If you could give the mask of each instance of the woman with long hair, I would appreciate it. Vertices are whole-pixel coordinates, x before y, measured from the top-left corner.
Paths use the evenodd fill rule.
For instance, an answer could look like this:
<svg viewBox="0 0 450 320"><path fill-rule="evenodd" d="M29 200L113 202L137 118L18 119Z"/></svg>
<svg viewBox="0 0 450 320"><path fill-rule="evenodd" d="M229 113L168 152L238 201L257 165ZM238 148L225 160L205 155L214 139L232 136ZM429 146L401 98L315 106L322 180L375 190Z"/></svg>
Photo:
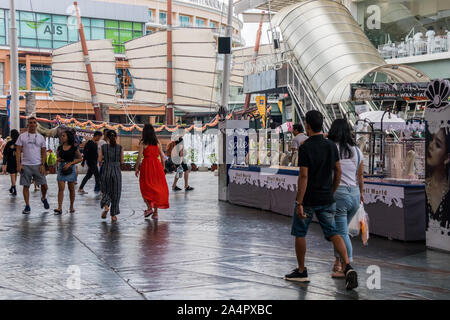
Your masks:
<svg viewBox="0 0 450 320"><path fill-rule="evenodd" d="M444 234L448 237L450 229L450 223L449 219L450 209L450 131L446 133L444 128L442 128L431 137L426 158L427 172L427 178L425 182L426 188L427 210L427 229L429 228L431 219L433 225L438 224Z"/></svg>
<svg viewBox="0 0 450 320"><path fill-rule="evenodd" d="M99 155L99 164L103 167L101 179L101 186L102 196L100 204L103 211L101 217L102 219L106 219L108 212L110 212L111 220L113 222L117 221L117 215L120 214L120 210L119 205L121 196L122 182L121 168L120 167L124 162L123 147L117 143L117 133L113 130L108 130L106 137L108 142L102 146Z"/></svg>
<svg viewBox="0 0 450 320"><path fill-rule="evenodd" d="M56 216L62 214L62 207L66 182L67 182L70 196L70 214L75 212L74 206L75 196L75 184L77 180L77 174L74 166L82 161L82 156L77 146L75 146L75 137L71 131L68 130L61 133L60 140L61 144L57 150L57 161L58 171L57 175L58 189L58 208L53 210Z"/></svg>
<svg viewBox="0 0 450 320"><path fill-rule="evenodd" d="M364 179L363 181L364 167L362 153L356 145L352 135L352 130L346 119L337 119L332 124L328 134L328 139L336 143L339 153L340 162L342 173L340 183L334 195L336 203L336 208L335 223L340 235L344 239L350 263L352 260L352 246L348 232L348 225L359 208L364 199ZM336 251L332 277L337 278L345 277L344 271L345 265L339 260L339 256Z"/></svg>
<svg viewBox="0 0 450 320"><path fill-rule="evenodd" d="M9 173L11 182L11 186L9 191L13 196L17 196L16 183L17 175L16 152L16 146L15 144L20 134L16 129L12 129L10 134L11 140L7 142L4 147L3 154L3 173Z"/></svg>
<svg viewBox="0 0 450 320"><path fill-rule="evenodd" d="M155 130L151 124L146 124L143 129L142 136L139 146L139 154L135 166L135 171L136 177L139 177L141 194L147 206L147 210L144 211L144 217L146 218L152 215L152 219L158 219L158 208L165 209L169 208L169 193L166 178L165 179L164 165L165 157L160 144L156 136ZM142 155L144 157L141 164Z"/></svg>

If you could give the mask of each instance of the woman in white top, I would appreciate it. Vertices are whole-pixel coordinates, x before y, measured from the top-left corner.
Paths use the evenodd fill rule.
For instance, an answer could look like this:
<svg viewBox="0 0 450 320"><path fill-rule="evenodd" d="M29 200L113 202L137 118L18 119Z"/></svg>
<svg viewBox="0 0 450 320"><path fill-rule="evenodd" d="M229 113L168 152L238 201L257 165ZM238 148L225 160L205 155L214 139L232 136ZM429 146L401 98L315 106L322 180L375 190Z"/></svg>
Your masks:
<svg viewBox="0 0 450 320"><path fill-rule="evenodd" d="M352 261L352 245L348 233L348 225L359 208L361 202L363 202L363 175L364 167L361 150L357 147L352 135L351 128L346 119L338 119L333 122L327 137L336 143L339 153L342 174L339 186L334 195L336 203L336 212L335 219L336 227L345 243L348 255L350 261ZM336 259L333 268L333 273L332 277L336 278L345 277L343 270L342 264L339 260L339 255L335 252Z"/></svg>

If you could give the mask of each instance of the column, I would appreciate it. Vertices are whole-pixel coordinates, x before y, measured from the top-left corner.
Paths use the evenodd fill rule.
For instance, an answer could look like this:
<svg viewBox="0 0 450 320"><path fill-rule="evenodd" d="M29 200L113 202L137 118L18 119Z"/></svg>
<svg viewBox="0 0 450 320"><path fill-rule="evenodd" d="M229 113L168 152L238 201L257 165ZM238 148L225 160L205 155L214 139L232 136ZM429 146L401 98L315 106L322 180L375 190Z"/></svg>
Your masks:
<svg viewBox="0 0 450 320"><path fill-rule="evenodd" d="M26 55L26 90L30 91L31 89L31 57L30 55Z"/></svg>

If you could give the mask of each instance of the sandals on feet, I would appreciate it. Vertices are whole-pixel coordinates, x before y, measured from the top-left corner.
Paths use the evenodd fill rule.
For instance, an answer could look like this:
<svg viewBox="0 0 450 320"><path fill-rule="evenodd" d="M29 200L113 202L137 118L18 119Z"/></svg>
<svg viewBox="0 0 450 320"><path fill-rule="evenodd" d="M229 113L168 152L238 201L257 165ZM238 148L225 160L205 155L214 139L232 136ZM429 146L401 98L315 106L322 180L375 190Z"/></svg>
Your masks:
<svg viewBox="0 0 450 320"><path fill-rule="evenodd" d="M54 209L54 215L61 215L62 214L62 210L58 209Z"/></svg>
<svg viewBox="0 0 450 320"><path fill-rule="evenodd" d="M144 213L144 217L146 218L150 217L153 213L153 210L145 210Z"/></svg>
<svg viewBox="0 0 450 320"><path fill-rule="evenodd" d="M117 221L117 217L115 216L111 216L111 222L116 222Z"/></svg>
<svg viewBox="0 0 450 320"><path fill-rule="evenodd" d="M102 219L106 219L107 215L109 210L104 210L102 213L101 217Z"/></svg>

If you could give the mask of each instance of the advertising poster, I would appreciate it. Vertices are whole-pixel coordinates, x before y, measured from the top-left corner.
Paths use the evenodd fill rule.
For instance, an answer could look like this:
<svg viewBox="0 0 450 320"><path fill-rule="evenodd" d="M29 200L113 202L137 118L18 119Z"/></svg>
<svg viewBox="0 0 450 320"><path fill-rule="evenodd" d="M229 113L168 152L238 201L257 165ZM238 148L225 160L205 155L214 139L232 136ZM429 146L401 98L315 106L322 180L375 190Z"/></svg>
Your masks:
<svg viewBox="0 0 450 320"><path fill-rule="evenodd" d="M426 178L425 182L426 196L426 243L427 247L438 249L450 252L450 226L449 222L450 210L450 105L447 101L450 93L450 82L447 80L436 80L430 83L426 91L426 96L432 101L427 107L425 116L426 122Z"/></svg>

